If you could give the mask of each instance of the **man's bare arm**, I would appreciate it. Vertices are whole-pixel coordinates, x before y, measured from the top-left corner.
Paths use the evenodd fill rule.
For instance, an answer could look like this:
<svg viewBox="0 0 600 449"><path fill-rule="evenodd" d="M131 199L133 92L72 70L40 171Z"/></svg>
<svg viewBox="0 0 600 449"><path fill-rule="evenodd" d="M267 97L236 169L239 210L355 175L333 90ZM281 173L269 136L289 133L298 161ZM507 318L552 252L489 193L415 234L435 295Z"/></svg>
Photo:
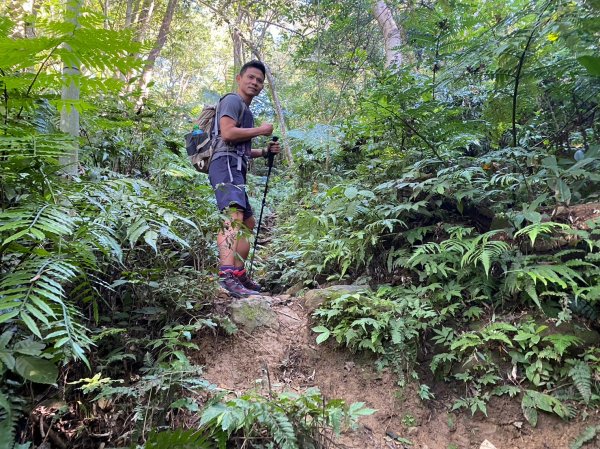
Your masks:
<svg viewBox="0 0 600 449"><path fill-rule="evenodd" d="M221 137L226 141L232 143L242 142L261 135L267 136L272 134L273 130L273 125L269 123L265 123L258 127L252 128L241 128L236 126L236 122L231 117L223 116L219 122L221 133Z"/></svg>

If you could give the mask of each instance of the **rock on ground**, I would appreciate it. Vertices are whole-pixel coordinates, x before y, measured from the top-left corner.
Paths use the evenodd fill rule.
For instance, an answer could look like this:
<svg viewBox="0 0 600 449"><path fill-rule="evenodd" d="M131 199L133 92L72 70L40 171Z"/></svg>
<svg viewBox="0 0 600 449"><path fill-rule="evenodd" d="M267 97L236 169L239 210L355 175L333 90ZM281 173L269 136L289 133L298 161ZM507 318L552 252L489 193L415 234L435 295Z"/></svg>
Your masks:
<svg viewBox="0 0 600 449"><path fill-rule="evenodd" d="M265 326L275 329L279 329L279 322L276 314L271 308L271 302L268 297L254 296L234 301L230 305L231 320L237 325L243 328L246 332L250 333L258 327Z"/></svg>
<svg viewBox="0 0 600 449"><path fill-rule="evenodd" d="M335 299L345 294L351 294L363 292L371 289L367 286L347 285L335 285L322 289L315 289L307 291L303 299L303 304L306 310L311 313L323 304L325 301Z"/></svg>

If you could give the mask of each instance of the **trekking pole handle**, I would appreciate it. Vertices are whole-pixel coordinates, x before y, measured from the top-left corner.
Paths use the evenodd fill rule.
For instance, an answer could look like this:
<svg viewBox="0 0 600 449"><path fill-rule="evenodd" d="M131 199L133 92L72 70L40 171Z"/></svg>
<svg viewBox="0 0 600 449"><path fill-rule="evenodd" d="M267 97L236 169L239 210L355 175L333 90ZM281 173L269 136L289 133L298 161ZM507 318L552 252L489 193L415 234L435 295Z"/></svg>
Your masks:
<svg viewBox="0 0 600 449"><path fill-rule="evenodd" d="M268 166L271 167L273 166L275 154L269 150L268 150L267 154L268 160ZM276 142L280 139L279 138L278 136L272 136L272 142Z"/></svg>

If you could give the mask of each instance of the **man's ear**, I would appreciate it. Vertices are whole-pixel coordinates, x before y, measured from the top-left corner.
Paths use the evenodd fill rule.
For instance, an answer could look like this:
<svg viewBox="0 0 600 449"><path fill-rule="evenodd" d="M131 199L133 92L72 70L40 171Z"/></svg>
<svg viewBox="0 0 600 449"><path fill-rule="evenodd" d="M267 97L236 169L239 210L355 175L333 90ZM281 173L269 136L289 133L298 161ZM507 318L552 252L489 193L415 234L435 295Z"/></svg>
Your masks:
<svg viewBox="0 0 600 449"><path fill-rule="evenodd" d="M241 79L241 75L239 74L237 74L235 80L236 78L236 82L239 83Z"/></svg>

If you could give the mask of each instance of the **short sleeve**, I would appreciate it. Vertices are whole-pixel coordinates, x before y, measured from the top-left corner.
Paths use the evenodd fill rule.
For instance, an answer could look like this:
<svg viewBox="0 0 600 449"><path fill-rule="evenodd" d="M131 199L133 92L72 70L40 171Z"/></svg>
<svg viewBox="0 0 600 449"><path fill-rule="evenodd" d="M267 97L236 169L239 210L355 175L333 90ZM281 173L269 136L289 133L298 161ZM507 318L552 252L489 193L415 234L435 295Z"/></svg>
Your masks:
<svg viewBox="0 0 600 449"><path fill-rule="evenodd" d="M244 107L241 100L238 95L226 95L221 101L219 105L219 119L225 116L232 118L235 122L239 124L242 122L242 118Z"/></svg>

